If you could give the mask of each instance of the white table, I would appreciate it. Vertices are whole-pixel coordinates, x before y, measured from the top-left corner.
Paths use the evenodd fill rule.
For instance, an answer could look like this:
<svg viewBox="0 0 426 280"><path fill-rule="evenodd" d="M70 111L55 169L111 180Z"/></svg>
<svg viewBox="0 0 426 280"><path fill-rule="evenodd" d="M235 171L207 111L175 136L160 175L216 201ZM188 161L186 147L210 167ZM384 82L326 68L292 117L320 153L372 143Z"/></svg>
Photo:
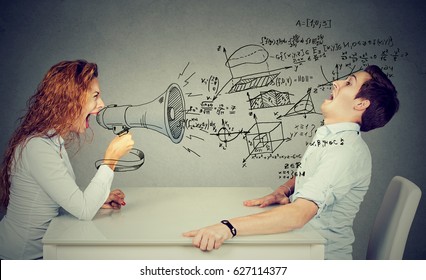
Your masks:
<svg viewBox="0 0 426 280"><path fill-rule="evenodd" d="M62 215L53 219L43 239L44 259L191 259L297 259L323 259L325 239L317 232L306 226L302 229L286 233L279 234L252 236L238 236L225 242L220 249L209 252L204 252L192 246L191 239L182 236L182 233L187 231L216 223L224 219L256 213L264 210L254 207L244 207L242 201L263 196L271 192L271 188L248 188L236 187L206 188L175 187L137 188L122 188L126 195L126 205L120 210L113 210L101 209L92 221L81 221L68 214Z"/></svg>

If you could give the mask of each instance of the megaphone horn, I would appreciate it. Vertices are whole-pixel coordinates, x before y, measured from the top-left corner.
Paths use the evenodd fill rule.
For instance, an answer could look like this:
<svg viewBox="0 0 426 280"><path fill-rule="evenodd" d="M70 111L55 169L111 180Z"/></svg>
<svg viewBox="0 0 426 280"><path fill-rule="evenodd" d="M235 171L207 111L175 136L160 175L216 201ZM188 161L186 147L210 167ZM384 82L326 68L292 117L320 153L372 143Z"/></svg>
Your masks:
<svg viewBox="0 0 426 280"><path fill-rule="evenodd" d="M177 84L171 84L165 92L152 101L141 105L126 105L120 106L114 105L110 105L102 109L96 117L98 124L106 129L112 130L116 134L120 134L133 128L147 128L161 133L169 137L176 144L182 140L184 134L185 104L182 91Z"/></svg>

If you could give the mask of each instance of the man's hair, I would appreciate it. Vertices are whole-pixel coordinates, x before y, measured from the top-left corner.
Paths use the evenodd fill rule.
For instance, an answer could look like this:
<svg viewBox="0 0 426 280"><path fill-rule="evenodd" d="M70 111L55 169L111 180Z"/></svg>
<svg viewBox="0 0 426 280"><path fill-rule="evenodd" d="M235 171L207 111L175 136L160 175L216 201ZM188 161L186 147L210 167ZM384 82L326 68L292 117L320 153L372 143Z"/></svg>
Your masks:
<svg viewBox="0 0 426 280"><path fill-rule="evenodd" d="M390 120L399 109L399 101L397 97L397 92L393 84L382 70L377 65L371 65L364 69L372 78L363 84L355 98L363 98L370 101L370 105L362 115L361 126L361 131L367 131L381 127L388 123Z"/></svg>

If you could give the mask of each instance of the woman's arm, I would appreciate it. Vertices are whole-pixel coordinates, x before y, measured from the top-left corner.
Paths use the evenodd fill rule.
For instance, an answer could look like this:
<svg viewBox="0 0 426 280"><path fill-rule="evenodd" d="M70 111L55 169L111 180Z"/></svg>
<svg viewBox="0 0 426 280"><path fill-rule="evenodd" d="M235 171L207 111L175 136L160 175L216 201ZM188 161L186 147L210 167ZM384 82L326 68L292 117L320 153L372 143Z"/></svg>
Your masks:
<svg viewBox="0 0 426 280"><path fill-rule="evenodd" d="M39 186L49 195L49 197L68 212L79 219L86 220L91 220L109 196L114 173L108 166L101 166L87 187L82 191L76 183L73 174L72 168L65 150L62 150L62 156L56 151L53 143L49 143L50 139L36 138L29 140L23 151L22 156L23 163L26 164L31 175Z"/></svg>

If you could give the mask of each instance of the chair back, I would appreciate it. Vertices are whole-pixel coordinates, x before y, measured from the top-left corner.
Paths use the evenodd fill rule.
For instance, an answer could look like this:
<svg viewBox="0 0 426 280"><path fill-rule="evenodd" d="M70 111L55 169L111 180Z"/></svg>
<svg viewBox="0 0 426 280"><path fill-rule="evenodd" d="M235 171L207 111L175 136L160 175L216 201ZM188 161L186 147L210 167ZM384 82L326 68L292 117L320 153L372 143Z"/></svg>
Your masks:
<svg viewBox="0 0 426 280"><path fill-rule="evenodd" d="M399 176L395 176L391 181L386 191L374 223L369 242L366 259L395 260L401 260L404 252L407 239L421 196L421 191L418 186L406 178Z"/></svg>

